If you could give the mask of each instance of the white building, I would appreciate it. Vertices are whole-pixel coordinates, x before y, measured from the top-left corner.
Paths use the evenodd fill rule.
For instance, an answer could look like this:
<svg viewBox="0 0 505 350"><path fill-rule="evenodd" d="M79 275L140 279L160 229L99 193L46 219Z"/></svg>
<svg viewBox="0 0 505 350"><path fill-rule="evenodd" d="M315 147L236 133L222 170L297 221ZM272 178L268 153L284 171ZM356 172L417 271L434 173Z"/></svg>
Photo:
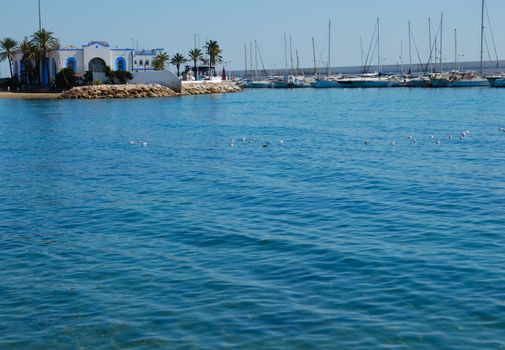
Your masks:
<svg viewBox="0 0 505 350"><path fill-rule="evenodd" d="M49 81L53 80L57 73L64 68L71 68L75 70L76 75L82 77L85 72L89 71L93 72L94 78L100 78L104 73L106 65L116 71L128 71L132 72L153 70L152 64L153 58L159 53L164 51L160 48L149 50L138 50L127 48L111 48L107 42L99 41L93 41L79 48L70 46L51 51L48 55L49 65ZM22 53L17 53L14 57L14 72L22 82L26 74L22 60ZM48 75L44 64L44 83L47 84L48 80Z"/></svg>

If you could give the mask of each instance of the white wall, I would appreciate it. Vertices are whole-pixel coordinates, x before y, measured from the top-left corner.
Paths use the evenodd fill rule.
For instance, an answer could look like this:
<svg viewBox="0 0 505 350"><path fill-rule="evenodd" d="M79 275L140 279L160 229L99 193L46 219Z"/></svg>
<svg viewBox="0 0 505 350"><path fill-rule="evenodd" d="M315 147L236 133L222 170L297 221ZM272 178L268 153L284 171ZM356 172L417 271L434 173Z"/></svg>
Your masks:
<svg viewBox="0 0 505 350"><path fill-rule="evenodd" d="M112 49L110 52L110 62L109 66L110 66L112 70L116 70L116 60L118 57L122 57L125 59L126 65L125 70L129 71L130 69L131 71L132 61L132 50L122 50Z"/></svg>
<svg viewBox="0 0 505 350"><path fill-rule="evenodd" d="M96 57L100 58L108 65L112 67L111 63L111 52L109 47L102 46L98 43L90 46L83 46L83 65L84 71L87 71L89 63L92 59Z"/></svg>
<svg viewBox="0 0 505 350"><path fill-rule="evenodd" d="M129 81L129 83L152 84L158 84L166 86L177 92L180 92L182 87L181 82L174 73L166 70L164 71L141 71L132 73L133 79Z"/></svg>

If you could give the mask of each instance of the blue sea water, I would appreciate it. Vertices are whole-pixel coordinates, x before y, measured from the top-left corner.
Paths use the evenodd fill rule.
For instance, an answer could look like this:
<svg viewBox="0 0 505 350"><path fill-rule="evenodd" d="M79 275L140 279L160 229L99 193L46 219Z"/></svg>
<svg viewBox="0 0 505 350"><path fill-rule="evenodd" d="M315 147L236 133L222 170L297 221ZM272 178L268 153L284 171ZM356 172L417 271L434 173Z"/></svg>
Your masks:
<svg viewBox="0 0 505 350"><path fill-rule="evenodd" d="M263 90L234 94L161 99L94 101L44 101L0 100L0 349L495 349L505 349L505 132L505 90L471 89L301 90L297 91ZM460 141L462 131L471 132Z"/></svg>

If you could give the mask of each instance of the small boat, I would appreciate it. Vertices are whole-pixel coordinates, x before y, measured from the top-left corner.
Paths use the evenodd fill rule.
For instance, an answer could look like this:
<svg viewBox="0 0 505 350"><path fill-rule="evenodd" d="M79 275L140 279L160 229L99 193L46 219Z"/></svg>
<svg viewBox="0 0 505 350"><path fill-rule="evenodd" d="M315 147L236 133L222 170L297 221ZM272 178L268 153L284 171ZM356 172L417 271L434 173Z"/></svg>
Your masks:
<svg viewBox="0 0 505 350"><path fill-rule="evenodd" d="M271 82L268 80L248 80L244 85L245 88L270 88L271 86Z"/></svg>
<svg viewBox="0 0 505 350"><path fill-rule="evenodd" d="M274 88L290 88L289 82L286 76L285 78L283 77L279 78L278 76L271 81L271 87Z"/></svg>
<svg viewBox="0 0 505 350"><path fill-rule="evenodd" d="M340 78L332 77L329 77L325 78L318 78L313 81L311 85L314 88L339 88L341 87L337 80Z"/></svg>
<svg viewBox="0 0 505 350"><path fill-rule="evenodd" d="M390 77L391 83L390 87L410 87L411 81L412 80L409 76L403 75L394 75Z"/></svg>
<svg viewBox="0 0 505 350"><path fill-rule="evenodd" d="M418 77L410 79L410 83L409 86L414 88L418 88L422 87L423 88L432 86L430 78L427 76L421 76L423 77Z"/></svg>
<svg viewBox="0 0 505 350"><path fill-rule="evenodd" d="M489 84L491 87L500 88L505 88L505 73L503 73L501 74L487 77L486 79L488 80Z"/></svg>
<svg viewBox="0 0 505 350"><path fill-rule="evenodd" d="M339 79L338 83L341 87L348 88L380 88L391 87L393 83L391 77L382 75L378 73L371 73L367 74L363 74L362 76Z"/></svg>

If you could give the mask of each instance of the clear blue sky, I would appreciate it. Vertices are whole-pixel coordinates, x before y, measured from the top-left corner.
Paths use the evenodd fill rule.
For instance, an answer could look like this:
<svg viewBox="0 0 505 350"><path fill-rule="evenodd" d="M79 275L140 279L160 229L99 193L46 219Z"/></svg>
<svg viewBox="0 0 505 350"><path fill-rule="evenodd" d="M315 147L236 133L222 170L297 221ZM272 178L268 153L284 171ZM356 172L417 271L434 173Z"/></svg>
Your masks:
<svg viewBox="0 0 505 350"><path fill-rule="evenodd" d="M427 19L430 15L437 26L440 16L444 11L444 56L449 61L454 60L454 28L458 29L459 52L467 61L479 58L480 0L308 0L202 0L180 1L154 0L86 0L79 1L59 0L42 0L43 27L54 32L63 45L81 45L92 40L106 40L113 46L132 47L132 39L138 40L140 48L164 47L170 55L177 52L186 53L193 45L194 34L199 34L202 43L208 38L218 40L224 51L224 58L232 69L242 69L244 64L243 46L245 41L258 40L267 69L284 66L283 32L293 37L293 47L299 50L301 66L313 67L311 36L315 37L319 53L325 40L328 20L332 19L332 66L360 65L361 60L360 35L366 48L370 39L376 17L381 17L381 50L386 64L399 62L400 40L404 42L404 61L408 61L407 48L408 39L407 20L411 20L415 38L423 59L428 54L428 32ZM0 7L2 18L0 25L0 37L10 36L19 40L35 31L38 27L37 0L1 0ZM505 21L500 21L505 15L505 0L487 0L500 58L505 58ZM8 75L7 66L2 64L0 70L2 76Z"/></svg>

